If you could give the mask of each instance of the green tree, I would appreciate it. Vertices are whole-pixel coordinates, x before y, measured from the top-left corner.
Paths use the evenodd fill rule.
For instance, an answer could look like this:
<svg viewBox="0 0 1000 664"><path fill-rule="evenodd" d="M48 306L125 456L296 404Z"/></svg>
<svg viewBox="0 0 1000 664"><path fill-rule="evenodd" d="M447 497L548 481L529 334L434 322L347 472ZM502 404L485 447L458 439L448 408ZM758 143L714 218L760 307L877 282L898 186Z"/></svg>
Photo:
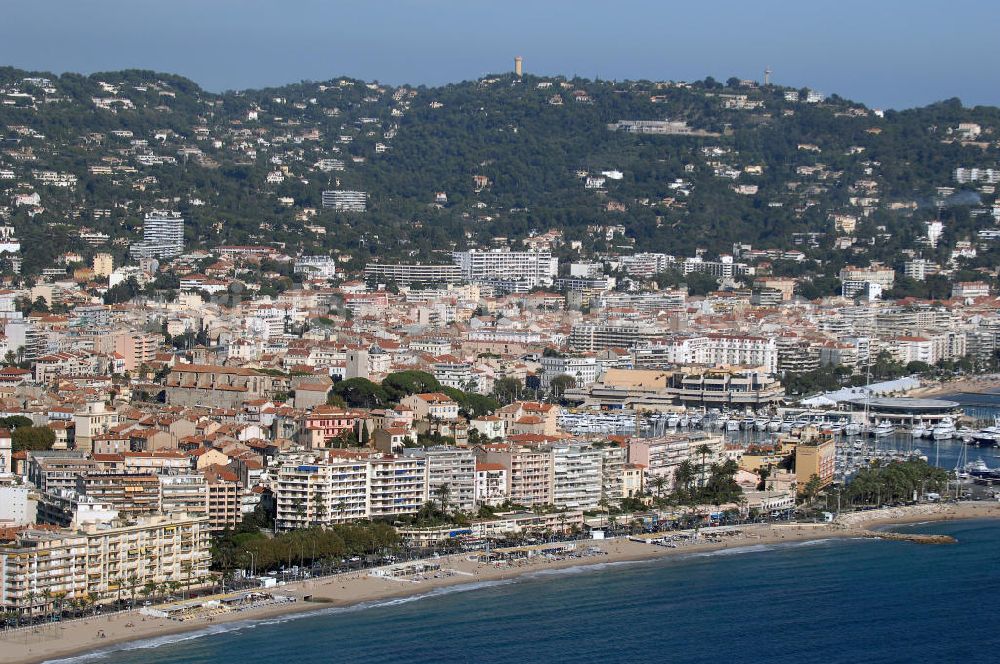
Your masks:
<svg viewBox="0 0 1000 664"><path fill-rule="evenodd" d="M566 391L576 387L576 379L568 374L561 374L552 378L550 382L550 391L555 398L560 399L564 396Z"/></svg>
<svg viewBox="0 0 1000 664"><path fill-rule="evenodd" d="M26 427L22 426L14 429L11 435L12 439L12 450L15 452L23 450L47 450L51 449L55 441L55 433L48 427Z"/></svg>

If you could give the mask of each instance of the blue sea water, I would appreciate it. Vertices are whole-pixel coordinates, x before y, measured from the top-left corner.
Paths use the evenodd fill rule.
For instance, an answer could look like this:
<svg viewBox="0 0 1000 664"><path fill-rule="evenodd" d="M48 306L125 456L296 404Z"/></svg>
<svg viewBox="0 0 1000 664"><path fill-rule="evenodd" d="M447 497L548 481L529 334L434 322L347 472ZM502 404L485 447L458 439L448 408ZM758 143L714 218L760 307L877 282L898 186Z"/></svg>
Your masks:
<svg viewBox="0 0 1000 664"><path fill-rule="evenodd" d="M71 658L109 664L205 664L403 662L421 664L456 662L699 662L738 661L800 664L804 661L841 662L998 661L1000 641L993 608L1000 593L1000 521L957 521L909 526L910 531L955 535L960 544L939 546L872 540L834 540L749 547L642 562L547 571L511 581L452 589L422 597L349 610L335 609L269 622L229 626L129 646L129 650Z"/></svg>

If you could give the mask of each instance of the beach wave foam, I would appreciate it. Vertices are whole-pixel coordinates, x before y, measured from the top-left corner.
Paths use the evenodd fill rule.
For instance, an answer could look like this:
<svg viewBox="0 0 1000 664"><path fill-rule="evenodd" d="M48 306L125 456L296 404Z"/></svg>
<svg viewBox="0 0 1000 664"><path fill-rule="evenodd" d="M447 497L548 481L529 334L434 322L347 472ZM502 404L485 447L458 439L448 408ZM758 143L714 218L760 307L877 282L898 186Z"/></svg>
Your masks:
<svg viewBox="0 0 1000 664"><path fill-rule="evenodd" d="M519 578L528 579L542 577L572 575L594 571L599 571L607 569L640 564L650 564L657 559L647 559L645 560L632 560L614 561L590 564L586 563L574 566L548 569L542 569L524 574Z"/></svg>
<svg viewBox="0 0 1000 664"><path fill-rule="evenodd" d="M82 654L47 660L42 664L75 664L98 661L114 653L152 649L225 633L237 632L262 626L269 626L322 615L330 615L405 604L421 600L450 594L477 590L510 584L515 579L503 579L468 583L437 588L420 594L359 603L347 606L327 607L258 619L251 618L204 627L193 631L159 636L120 643Z"/></svg>
<svg viewBox="0 0 1000 664"><path fill-rule="evenodd" d="M701 558L727 556L770 551L774 550L775 546L762 544L741 546L704 552L693 553L685 557L694 558Z"/></svg>

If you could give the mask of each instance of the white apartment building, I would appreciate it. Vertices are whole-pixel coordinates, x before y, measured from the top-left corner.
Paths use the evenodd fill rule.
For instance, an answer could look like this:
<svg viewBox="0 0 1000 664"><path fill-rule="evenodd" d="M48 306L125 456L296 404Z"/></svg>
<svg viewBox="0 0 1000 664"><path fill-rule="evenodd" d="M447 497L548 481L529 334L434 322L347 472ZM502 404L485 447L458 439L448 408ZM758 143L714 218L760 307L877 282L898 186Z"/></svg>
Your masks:
<svg viewBox="0 0 1000 664"><path fill-rule="evenodd" d="M130 250L133 258L167 258L180 255L184 249L184 220L178 212L154 210L144 216L143 240L137 243L133 243Z"/></svg>
<svg viewBox="0 0 1000 664"><path fill-rule="evenodd" d="M952 285L952 298L959 299L986 297L990 296L990 285L986 282L975 281L977 282L957 282Z"/></svg>
<svg viewBox="0 0 1000 664"><path fill-rule="evenodd" d="M893 269L873 264L870 268L861 268L849 266L845 267L840 271L839 276L842 283L842 297L853 297L864 290L868 284L873 284L884 290L890 289L894 286L895 273Z"/></svg>
<svg viewBox="0 0 1000 664"><path fill-rule="evenodd" d="M449 387L466 391L471 387L473 392L479 388L475 384L475 376L472 370L472 366L465 362L455 361L457 362L438 362L433 364L431 368L431 372L435 379L444 387Z"/></svg>
<svg viewBox="0 0 1000 664"><path fill-rule="evenodd" d="M300 273L311 279L333 279L336 275L336 259L331 256L301 256L295 262L293 269L295 273Z"/></svg>
<svg viewBox="0 0 1000 664"><path fill-rule="evenodd" d="M600 449L602 460L602 498L609 500L616 500L623 497L625 464L628 460L628 448L617 445L609 445Z"/></svg>
<svg viewBox="0 0 1000 664"><path fill-rule="evenodd" d="M368 505L370 518L391 517L415 513L428 501L427 459L408 457L386 457L378 459L370 459L368 466Z"/></svg>
<svg viewBox="0 0 1000 664"><path fill-rule="evenodd" d="M595 357L566 356L558 357L543 356L540 361L543 371L540 378L540 384L543 389L548 389L553 378L562 375L567 375L575 379L577 387L584 387L596 382L601 372L601 367Z"/></svg>
<svg viewBox="0 0 1000 664"><path fill-rule="evenodd" d="M958 183L963 184L975 182L982 182L988 184L996 184L1000 183L1000 170L988 168L987 169L958 167L954 170L954 178Z"/></svg>
<svg viewBox="0 0 1000 664"><path fill-rule="evenodd" d="M709 348L711 342L707 336L695 336L691 337L676 337L657 340L647 345L632 348L633 363L636 368L655 368L673 365L691 365L708 364L710 355Z"/></svg>
<svg viewBox="0 0 1000 664"><path fill-rule="evenodd" d="M36 514L35 499L29 500L29 487L16 485L0 486L0 528L25 525L35 522ZM4 470L3 465L9 462L9 448L1 455L8 455L6 460L0 459L0 473L6 474L10 469Z"/></svg>
<svg viewBox="0 0 1000 664"><path fill-rule="evenodd" d="M396 264L368 263L365 267L365 279L373 279L385 283L392 281L402 286L408 286L413 283L425 283L429 284L446 283L459 283L462 279L462 274L460 266L454 264L440 265L415 263L411 264Z"/></svg>
<svg viewBox="0 0 1000 664"><path fill-rule="evenodd" d="M602 451L585 443L554 444L549 448L552 455L552 503L558 506L573 509L588 510L597 508L602 496L603 479L602 468Z"/></svg>
<svg viewBox="0 0 1000 664"><path fill-rule="evenodd" d="M369 517L368 500L368 461L361 459L343 459L330 462L314 463L302 463L291 461L282 465L278 472L274 490L277 506L276 529L284 531L316 525L327 525L363 519Z"/></svg>
<svg viewBox="0 0 1000 664"><path fill-rule="evenodd" d="M206 480L203 474L199 473L175 474L164 474L158 475L160 486L160 512L165 514L182 513L199 516L208 514L208 489Z"/></svg>
<svg viewBox="0 0 1000 664"><path fill-rule="evenodd" d="M508 479L507 470L502 464L479 462L476 466L475 493L475 501L477 505L489 505L493 506L503 504L508 498Z"/></svg>
<svg viewBox="0 0 1000 664"><path fill-rule="evenodd" d="M640 253L623 257L621 261L622 269L630 276L638 278L649 278L656 274L664 271L673 266L674 260L673 256L660 253Z"/></svg>
<svg viewBox="0 0 1000 664"><path fill-rule="evenodd" d="M551 286L558 273L558 259L553 257L549 251L513 251L496 249L488 251L472 250L452 253L453 262L460 268L463 279L472 282L490 283L495 282L518 282L528 289L538 286Z"/></svg>
<svg viewBox="0 0 1000 664"><path fill-rule="evenodd" d="M663 335L663 330L657 327L643 323L609 322L598 324L577 324L572 327L568 340L569 349L576 351L594 351L612 348L629 348L647 343L658 337Z"/></svg>
<svg viewBox="0 0 1000 664"><path fill-rule="evenodd" d="M921 258L917 258L912 260L904 262L904 275L909 278L919 281L924 281L926 277L937 273L938 270L937 265L926 259Z"/></svg>
<svg viewBox="0 0 1000 664"><path fill-rule="evenodd" d="M119 414L115 411L106 409L104 401L88 402L82 410L75 412L73 416L75 428L75 437L77 449L90 450L94 437L106 433L112 427L119 423Z"/></svg>
<svg viewBox="0 0 1000 664"><path fill-rule="evenodd" d="M476 500L476 457L470 449L445 446L427 448L409 448L404 450L404 457L411 457L425 460L427 469L427 489L428 499L440 505L444 499L449 510L460 510L464 512L470 512L474 509Z"/></svg>
<svg viewBox="0 0 1000 664"><path fill-rule="evenodd" d="M967 339L965 333L952 331L929 333L918 336L900 336L886 340L887 350L899 361L905 364L914 361L926 363L932 365L942 360L949 359L955 359L965 356L967 349Z"/></svg>
<svg viewBox="0 0 1000 664"><path fill-rule="evenodd" d="M591 309L610 308L634 309L646 313L656 313L662 311L684 311L686 302L686 293L681 290L665 290L656 292L632 293L609 292L596 297L591 300Z"/></svg>
<svg viewBox="0 0 1000 664"><path fill-rule="evenodd" d="M455 420L458 416L459 404L443 393L424 393L409 395L400 401L400 405L410 408L414 413L414 420Z"/></svg>
<svg viewBox="0 0 1000 664"><path fill-rule="evenodd" d="M778 366L778 352L775 340L771 338L709 334L706 350L706 361L711 364L733 366L765 367L770 373L776 373Z"/></svg>
<svg viewBox="0 0 1000 664"><path fill-rule="evenodd" d="M944 226L942 222L936 220L925 222L927 243L931 248L936 248L941 237L942 237L944 230Z"/></svg>
<svg viewBox="0 0 1000 664"><path fill-rule="evenodd" d="M328 190L321 193L321 203L324 208L332 208L339 211L352 212L366 212L368 194L362 191L340 190Z"/></svg>
<svg viewBox="0 0 1000 664"><path fill-rule="evenodd" d="M103 602L130 597L133 589L137 592L148 583L176 582L184 587L198 588L210 583L210 537L207 517L177 513L137 518L133 521L109 524L90 524L75 530L27 529L18 533L13 541L0 547L0 609L33 616L41 611L53 595L60 594L67 600L89 596Z"/></svg>

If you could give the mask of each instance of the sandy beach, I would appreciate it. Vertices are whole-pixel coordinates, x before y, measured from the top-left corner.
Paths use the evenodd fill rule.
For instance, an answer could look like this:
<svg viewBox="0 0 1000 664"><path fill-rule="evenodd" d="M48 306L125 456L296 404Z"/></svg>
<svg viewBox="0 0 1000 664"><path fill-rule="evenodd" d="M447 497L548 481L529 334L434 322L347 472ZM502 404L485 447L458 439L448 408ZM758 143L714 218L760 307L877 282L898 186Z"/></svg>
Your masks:
<svg viewBox="0 0 1000 664"><path fill-rule="evenodd" d="M920 387L908 391L905 396L916 398L933 398L945 395L964 392L979 393L1000 389L1000 374L990 374L969 377L945 382L939 381L923 381Z"/></svg>
<svg viewBox="0 0 1000 664"><path fill-rule="evenodd" d="M970 518L1000 518L1000 503L979 502L882 509L843 515L835 523L755 525L741 528L740 534L723 538L717 542L700 540L670 548L628 540L582 541L578 548L598 547L602 553L585 557L545 558L541 556L499 567L476 562L464 554L437 559L443 570L439 573L427 573L421 580L376 578L366 572L353 573L289 584L272 591L276 594L296 597L298 601L203 619L181 622L144 616L136 612L57 623L43 628L30 628L0 635L5 662L23 664L39 662L112 647L126 642L143 641L175 634L210 629L241 621L255 622L284 615L380 601L397 597L420 595L445 587L513 579L537 571L615 562L635 561L746 546L838 537L864 536L866 529L898 524Z"/></svg>

